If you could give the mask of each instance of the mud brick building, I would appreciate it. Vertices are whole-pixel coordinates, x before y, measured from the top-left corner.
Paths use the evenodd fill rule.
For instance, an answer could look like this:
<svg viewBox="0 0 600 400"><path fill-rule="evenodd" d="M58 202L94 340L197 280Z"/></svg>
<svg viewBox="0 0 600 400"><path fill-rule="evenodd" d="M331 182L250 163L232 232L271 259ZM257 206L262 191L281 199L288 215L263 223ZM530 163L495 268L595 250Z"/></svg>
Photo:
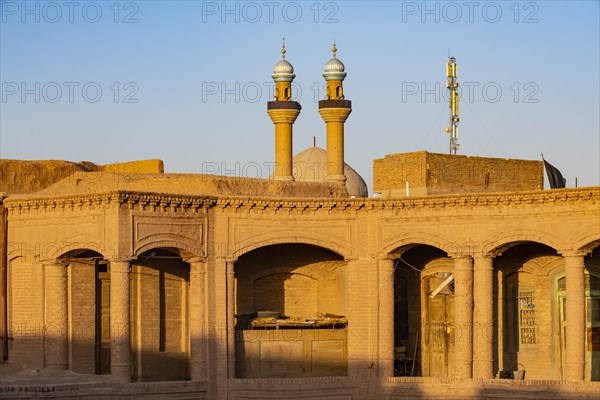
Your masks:
<svg viewBox="0 0 600 400"><path fill-rule="evenodd" d="M164 173L161 160L149 160L104 166L58 161L1 161L0 314L4 375L0 382L0 397L75 397L251 399L264 398L343 399L431 397L458 398L594 398L600 392L600 187L543 190L542 162L433 154L425 152L388 155L374 162L375 197L369 197L363 179L344 163L344 126L352 105L343 95L344 65L335 56L326 64L327 96L318 106L327 128L327 150L312 148L292 158L292 126L302 107L291 99L292 66L283 58L275 67L276 99L268 104L268 113L275 125L276 167L274 177L263 179ZM34 377L19 379L19 371L33 371Z"/></svg>

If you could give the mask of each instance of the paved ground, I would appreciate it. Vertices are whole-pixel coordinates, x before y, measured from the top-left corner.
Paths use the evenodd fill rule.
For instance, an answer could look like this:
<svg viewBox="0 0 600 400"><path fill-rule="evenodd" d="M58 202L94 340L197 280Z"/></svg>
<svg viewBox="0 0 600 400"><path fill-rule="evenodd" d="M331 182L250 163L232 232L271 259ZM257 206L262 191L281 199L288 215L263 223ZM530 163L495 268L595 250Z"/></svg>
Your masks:
<svg viewBox="0 0 600 400"><path fill-rule="evenodd" d="M234 379L228 384L229 390L228 399L312 399L316 400L335 399L355 400L388 399L398 400L411 399L449 399L498 400L502 399L521 400L600 400L600 382L519 381L507 380L466 381L417 377L413 378L392 378L381 380L362 381L345 377L333 378L292 379ZM0 364L0 399L50 398L55 399L137 399L157 400L168 399L212 399L207 393L206 382L165 382L119 383L112 381L109 375L95 375L81 374L67 370L57 371L36 369L22 365Z"/></svg>

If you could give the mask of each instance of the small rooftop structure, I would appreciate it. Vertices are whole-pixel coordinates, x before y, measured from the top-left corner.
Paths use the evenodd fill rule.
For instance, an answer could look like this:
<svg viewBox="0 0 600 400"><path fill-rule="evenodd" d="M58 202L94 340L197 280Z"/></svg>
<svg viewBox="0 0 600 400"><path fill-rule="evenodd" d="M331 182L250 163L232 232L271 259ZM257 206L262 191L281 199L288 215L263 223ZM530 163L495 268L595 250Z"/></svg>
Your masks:
<svg viewBox="0 0 600 400"><path fill-rule="evenodd" d="M375 193L380 193L382 197L399 197L433 195L456 193L471 193L543 190L543 161L508 159L439 154L425 151L418 152L386 155L383 159L377 159L373 161L373 184Z"/></svg>

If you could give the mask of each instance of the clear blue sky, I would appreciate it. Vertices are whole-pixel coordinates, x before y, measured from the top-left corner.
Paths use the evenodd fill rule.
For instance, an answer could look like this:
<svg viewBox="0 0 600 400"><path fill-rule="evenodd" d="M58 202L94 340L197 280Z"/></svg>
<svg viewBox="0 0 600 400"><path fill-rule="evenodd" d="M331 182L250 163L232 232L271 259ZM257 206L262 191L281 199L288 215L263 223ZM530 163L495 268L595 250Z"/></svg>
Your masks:
<svg viewBox="0 0 600 400"><path fill-rule="evenodd" d="M280 59L281 37L286 37L287 58L296 69L295 96L303 108L294 128L294 153L311 146L315 135L319 146L325 147L325 126L317 111L317 100L324 97L323 66L331 56L331 39L337 40L338 56L346 65L345 95L353 102L353 112L346 123L346 159L372 187L372 160L388 154L421 150L448 153L448 138L443 130L449 118L444 96L445 66L449 50L457 58L463 93L460 128L460 154L540 160L540 153L563 172L571 188L577 176L580 186L600 185L599 1L476 2L315 2L105 1L44 2L2 1L1 5L0 76L2 83L0 157L15 159L59 159L108 163L148 158L163 158L167 172L212 172L247 176L267 175L274 158L273 124L266 113L266 102L271 99L273 65Z"/></svg>

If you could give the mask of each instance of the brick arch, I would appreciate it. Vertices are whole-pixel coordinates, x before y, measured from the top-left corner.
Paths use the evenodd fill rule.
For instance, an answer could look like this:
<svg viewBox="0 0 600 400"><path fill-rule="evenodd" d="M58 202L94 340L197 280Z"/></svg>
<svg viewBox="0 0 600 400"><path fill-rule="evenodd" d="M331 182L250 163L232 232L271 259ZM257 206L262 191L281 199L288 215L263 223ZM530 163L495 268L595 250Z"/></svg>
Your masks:
<svg viewBox="0 0 600 400"><path fill-rule="evenodd" d="M167 248L175 249L179 250L181 258L203 257L205 256L204 252L200 249L196 249L188 243L182 241L165 239L161 240L159 239L154 241L148 242L136 248L133 255L135 257L139 256L146 252L156 249Z"/></svg>
<svg viewBox="0 0 600 400"><path fill-rule="evenodd" d="M380 252L381 255L389 255L398 249L404 247L408 249L420 245L428 245L441 250L449 254L459 253L461 249L459 245L455 244L435 235L424 233L407 232L404 234L402 233L394 234L394 238L384 243Z"/></svg>
<svg viewBox="0 0 600 400"><path fill-rule="evenodd" d="M91 251L97 253L103 259L107 259L103 253L103 249L101 249L99 245L97 248L93 248L93 246L82 247L72 248L60 254L53 258L53 260L60 260L72 258L79 258L77 257L86 252ZM46 261L50 261L51 258L47 258Z"/></svg>
<svg viewBox="0 0 600 400"><path fill-rule="evenodd" d="M271 245L282 244L304 244L322 248L330 251L346 259L350 258L352 251L349 246L339 244L328 236L322 234L297 231L295 236L290 236L286 231L286 235L277 235L277 231L266 234L259 235L236 244L234 250L229 254L232 258L237 259L241 256L253 250Z"/></svg>
<svg viewBox="0 0 600 400"><path fill-rule="evenodd" d="M38 262L51 262L64 257L66 254L91 250L103 255L107 253L107 249L96 241L91 240L85 241L80 241L71 240L67 241L51 241L39 243L34 243L32 248L24 243L8 243L7 252L7 258L10 260L28 256L35 257Z"/></svg>
<svg viewBox="0 0 600 400"><path fill-rule="evenodd" d="M548 276L552 279L556 279L565 276L565 264L563 258L548 262ZM587 260L586 258L585 265L585 269L589 272L594 275L600 276L600 263L596 263L593 259Z"/></svg>
<svg viewBox="0 0 600 400"><path fill-rule="evenodd" d="M136 257L142 257L146 253L150 252L153 250L167 250L172 252L179 256L183 261L199 257L194 253L187 249L176 247L181 244L179 243L159 242L161 243L155 243L158 245L149 247L142 251L136 254ZM151 259L152 257L148 258Z"/></svg>
<svg viewBox="0 0 600 400"><path fill-rule="evenodd" d="M573 250L582 252L589 253L595 249L596 247L600 246L600 231L597 229L593 229L586 232L579 238L574 242L573 246Z"/></svg>
<svg viewBox="0 0 600 400"><path fill-rule="evenodd" d="M520 230L515 233L501 233L483 242L481 246L483 253L501 253L516 245L527 242L534 242L546 245L558 251L564 248L563 243L560 238L548 232L537 230Z"/></svg>

